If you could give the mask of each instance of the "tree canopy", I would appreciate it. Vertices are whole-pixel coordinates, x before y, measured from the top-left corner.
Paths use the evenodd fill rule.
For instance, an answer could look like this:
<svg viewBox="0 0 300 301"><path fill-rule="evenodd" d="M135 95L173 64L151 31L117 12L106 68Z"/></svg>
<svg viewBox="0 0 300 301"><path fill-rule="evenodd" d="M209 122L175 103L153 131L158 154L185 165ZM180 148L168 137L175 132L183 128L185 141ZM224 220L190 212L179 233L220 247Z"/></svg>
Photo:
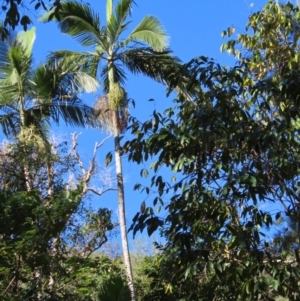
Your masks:
<svg viewBox="0 0 300 301"><path fill-rule="evenodd" d="M140 300L204 300L299 300L300 254L300 196L300 172L299 41L300 8L290 2L283 4L271 0L259 11L251 14L244 32L237 35L234 26L222 32L226 40L221 49L235 57L235 66L223 66L211 57L199 56L183 64L168 51L166 36L158 20L148 16L124 39L119 40L121 33L130 25L126 21L133 1L121 0L113 9L113 1L107 0L107 23L105 27L100 26L100 18L88 5L77 2L62 2L59 11L51 10L44 19L52 18L57 21L62 31L71 35L84 46L94 46L93 52L60 51L51 54L45 62L37 67L32 64L32 46L35 36L32 30L18 34L15 39L0 44L3 50L0 56L0 108L3 112L0 118L3 131L9 140L0 146L0 262L0 289L3 300ZM99 126L93 110L79 102L77 93L88 87L95 90L97 74L104 85L100 121L109 123L115 139L117 187L92 187L92 180L100 170L97 161L97 151L104 142L96 144L90 163L85 165L77 149L77 134L72 135L72 145L52 143L47 131L48 125L62 117L71 124ZM104 192L118 190L124 217L121 222L126 230L121 156L142 166L140 174L144 179L133 188L142 192L145 197L128 230L135 237L138 232L158 235L154 254L131 252L133 280L129 279L128 264L115 249L105 253L103 248L118 224L113 221L111 211L106 208L89 208L84 201L90 196L101 196ZM163 112L155 110L149 120L140 122L138 116L129 115L127 95L124 88L125 74L123 67L134 73L141 73L168 86L167 95L173 90L177 93L172 106ZM127 130L132 136L125 138L120 135ZM76 108L69 114L67 104ZM102 60L107 64L99 69Z"/></svg>
<svg viewBox="0 0 300 301"><path fill-rule="evenodd" d="M0 27L1 40L7 39L10 34L10 31L15 29L20 26L26 31L33 22L32 18L30 16L32 13L32 11L38 11L42 9L46 11L53 10L53 14L50 17L50 19L57 15L59 10L61 7L60 0L51 1L35 0L30 1L20 0L13 0L9 1L4 1L1 7L1 13L5 16L3 22Z"/></svg>
<svg viewBox="0 0 300 301"><path fill-rule="evenodd" d="M276 249L268 231L272 231L273 222L282 215L298 215L299 197L299 126L298 83L299 76L298 59L298 28L299 8L289 3L283 5L271 0L261 11L250 16L246 34L239 35L237 39L229 41L222 47L238 57L237 65L231 68L221 66L212 59L201 57L191 60L185 67L194 75L189 87L199 87L199 94L191 101L181 99L175 100L175 106L162 113L154 112L152 119L141 124L136 118L131 118L131 130L136 138L125 143L123 149L130 160L141 163L154 155L156 159L151 165L154 174L148 186L136 185L136 189L142 189L149 195L156 187L157 193L151 206L143 205L135 217L131 228L134 233L147 229L150 236L157 228L168 243L158 246L162 253L158 258L162 286L177 300L272 300L277 296L285 296L290 300L298 300L298 281L300 264L297 246L292 255L284 250ZM169 180L160 175L161 166L169 168L175 175ZM154 207L163 208L167 215L163 218L156 215ZM230 28L223 34L232 35L235 29ZM147 177L148 171L144 168L140 173Z"/></svg>

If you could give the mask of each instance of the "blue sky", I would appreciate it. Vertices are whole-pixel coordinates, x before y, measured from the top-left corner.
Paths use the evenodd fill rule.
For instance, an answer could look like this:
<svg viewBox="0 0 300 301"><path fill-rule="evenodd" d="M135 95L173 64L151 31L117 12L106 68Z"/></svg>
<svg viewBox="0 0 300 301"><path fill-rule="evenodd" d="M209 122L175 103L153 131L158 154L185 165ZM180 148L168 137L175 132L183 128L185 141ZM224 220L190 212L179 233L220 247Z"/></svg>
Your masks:
<svg viewBox="0 0 300 301"><path fill-rule="evenodd" d="M260 10L267 2L266 0L251 1L247 0L211 0L207 1L203 0L135 0L138 6L134 6L132 13L132 28L147 14L153 15L159 18L170 37L170 46L176 56L185 62L195 57L202 55L213 58L223 65L234 65L234 59L226 54L220 52L220 46L224 41L221 36L221 32L231 26L235 26L237 34L244 32L248 16L253 12ZM131 114L143 121L147 120L154 109L161 112L172 104L172 96L167 99L165 95L165 87L141 76L132 76L128 74L126 89L130 98L135 99L136 109L131 108ZM37 38L34 50L35 58L37 62L41 61L49 52L60 49L77 50L82 50L77 43L67 36L60 33L55 24L37 24ZM141 167L128 162L124 158L124 175L126 182L125 194L126 198L127 221L129 225L132 218L139 209L144 197L139 192L133 192L133 186L140 181L139 171L143 167L149 167L150 162ZM88 130L69 128L62 126L54 130L61 134L79 131L83 133L79 141L81 154L87 159L91 155L96 141L101 141L107 134L94 130ZM115 193L110 193L94 201L95 206L109 207L113 212L117 212L117 197ZM90 5L100 13L103 25L105 25L105 10L106 0L91 0ZM99 160L103 162L106 153L113 150L112 139L101 152ZM83 96L86 103L91 105L101 93L101 89L96 94ZM148 102L152 97L156 102ZM125 138L130 138L130 134L125 134Z"/></svg>

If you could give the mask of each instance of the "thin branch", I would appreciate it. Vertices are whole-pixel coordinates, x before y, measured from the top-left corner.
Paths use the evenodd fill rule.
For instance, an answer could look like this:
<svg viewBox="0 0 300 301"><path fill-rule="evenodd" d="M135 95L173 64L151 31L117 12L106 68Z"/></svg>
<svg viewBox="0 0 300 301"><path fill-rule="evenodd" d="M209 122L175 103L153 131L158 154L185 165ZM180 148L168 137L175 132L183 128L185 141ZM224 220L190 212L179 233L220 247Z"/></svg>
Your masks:
<svg viewBox="0 0 300 301"><path fill-rule="evenodd" d="M109 191L117 191L117 189L115 188L109 188L99 192L96 190L92 188L86 188L83 195L90 191L91 192L95 194L96 195L101 196L105 193Z"/></svg>
<svg viewBox="0 0 300 301"><path fill-rule="evenodd" d="M98 144L97 143L95 149L97 149L101 147L108 139L112 137L112 134L109 135L109 136L104 139ZM94 153L95 155L95 151L94 149Z"/></svg>
<svg viewBox="0 0 300 301"><path fill-rule="evenodd" d="M83 174L85 174L86 173L82 162L76 148L77 148L78 144L77 140L78 138L81 134L82 133L78 133L78 135L76 132L71 134L72 138L72 148L75 156L77 160Z"/></svg>
<svg viewBox="0 0 300 301"><path fill-rule="evenodd" d="M96 143L94 149L93 156L90 164L87 170L84 167L84 165L78 153L77 148L78 144L77 140L81 133L77 134L78 133L73 133L72 136L72 149L78 163L82 172L84 184L88 184L94 174L96 165L96 160L97 150L104 145L104 144L108 139L112 137L112 135L110 135L104 139L99 143ZM112 188L106 189L102 191L97 191L94 189L86 186L84 190L81 194L81 196L87 195L85 194L90 191L99 196L100 196L104 193L111 190L117 190Z"/></svg>
<svg viewBox="0 0 300 301"><path fill-rule="evenodd" d="M95 145L94 150L93 157L90 166L88 170L85 174L85 181L87 184L90 180L94 172L95 167L96 163L95 164L96 159L96 155L97 151L112 135L111 135L103 139L101 143ZM77 155L79 158L78 154Z"/></svg>

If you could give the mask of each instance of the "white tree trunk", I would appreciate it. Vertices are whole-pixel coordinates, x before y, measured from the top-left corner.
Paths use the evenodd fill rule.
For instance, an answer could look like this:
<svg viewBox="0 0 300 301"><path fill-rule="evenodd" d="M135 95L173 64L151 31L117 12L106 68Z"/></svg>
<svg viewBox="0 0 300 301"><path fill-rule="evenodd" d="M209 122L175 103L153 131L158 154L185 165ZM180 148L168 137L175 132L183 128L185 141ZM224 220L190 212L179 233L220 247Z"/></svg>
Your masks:
<svg viewBox="0 0 300 301"><path fill-rule="evenodd" d="M121 236L123 252L125 268L126 270L127 281L131 296L131 301L136 301L133 279L132 269L129 251L126 222L125 209L124 184L123 180L122 165L120 147L119 133L117 120L117 111L114 111L113 117L114 131L115 156L116 174L117 179L118 199L119 219Z"/></svg>

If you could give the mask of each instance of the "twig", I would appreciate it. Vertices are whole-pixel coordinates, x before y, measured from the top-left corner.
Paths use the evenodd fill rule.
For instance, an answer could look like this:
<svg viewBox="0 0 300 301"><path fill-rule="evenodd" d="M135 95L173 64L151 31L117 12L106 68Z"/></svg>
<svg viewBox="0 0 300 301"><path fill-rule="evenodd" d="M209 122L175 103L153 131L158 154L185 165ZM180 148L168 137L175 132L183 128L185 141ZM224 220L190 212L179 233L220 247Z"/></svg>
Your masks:
<svg viewBox="0 0 300 301"><path fill-rule="evenodd" d="M105 193L109 191L117 191L117 189L115 188L109 188L99 192L92 188L86 188L84 192L84 194L85 194L90 191L91 192L99 196L101 196Z"/></svg>

